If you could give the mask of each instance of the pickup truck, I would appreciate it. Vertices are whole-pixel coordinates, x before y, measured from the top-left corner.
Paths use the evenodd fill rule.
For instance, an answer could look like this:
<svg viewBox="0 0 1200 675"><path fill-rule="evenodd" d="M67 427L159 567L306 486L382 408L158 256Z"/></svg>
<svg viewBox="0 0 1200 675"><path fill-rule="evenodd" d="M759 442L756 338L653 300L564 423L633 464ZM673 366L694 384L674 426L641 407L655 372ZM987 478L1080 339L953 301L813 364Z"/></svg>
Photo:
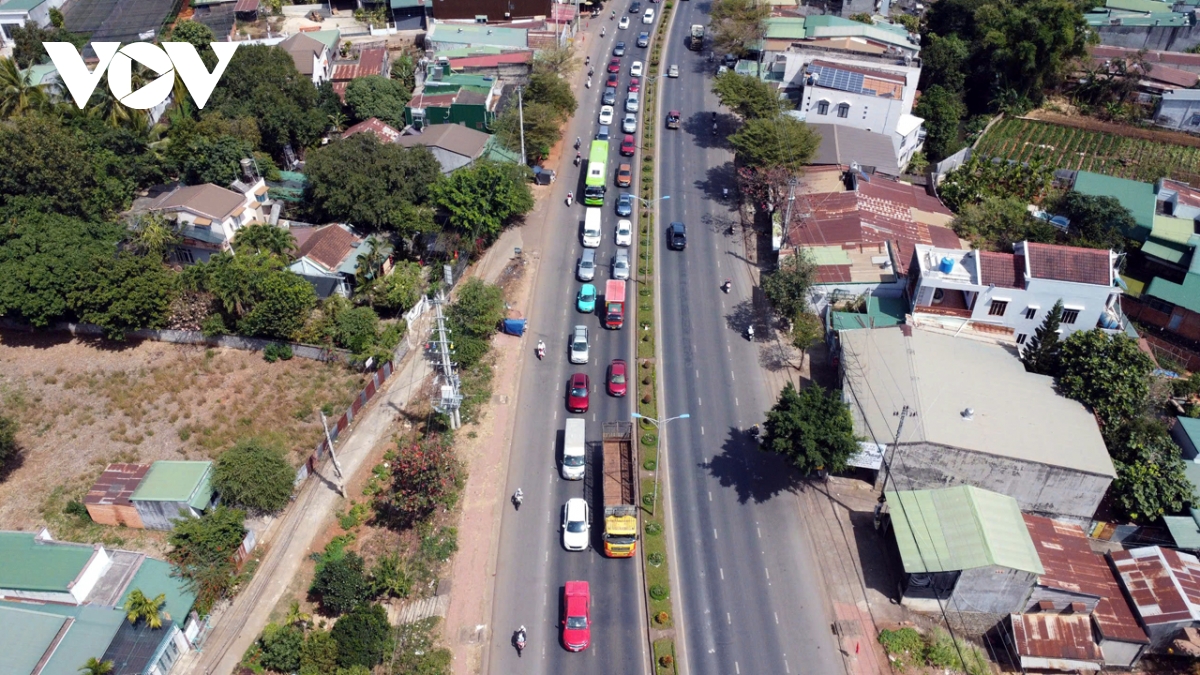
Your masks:
<svg viewBox="0 0 1200 675"><path fill-rule="evenodd" d="M677 110L672 110L668 112L666 119L666 127L669 129L680 129L681 112Z"/></svg>

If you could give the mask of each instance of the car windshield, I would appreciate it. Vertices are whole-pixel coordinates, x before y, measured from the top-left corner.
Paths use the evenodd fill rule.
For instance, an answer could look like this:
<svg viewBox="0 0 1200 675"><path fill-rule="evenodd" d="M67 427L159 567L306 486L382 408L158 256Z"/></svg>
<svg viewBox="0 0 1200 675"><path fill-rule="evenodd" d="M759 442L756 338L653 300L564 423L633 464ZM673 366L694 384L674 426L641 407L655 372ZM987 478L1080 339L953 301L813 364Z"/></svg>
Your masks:
<svg viewBox="0 0 1200 675"><path fill-rule="evenodd" d="M570 467L578 467L584 465L584 457L575 455L566 455L564 458L564 465Z"/></svg>
<svg viewBox="0 0 1200 675"><path fill-rule="evenodd" d="M587 628L587 621L586 617L580 616L568 616L566 627L569 629L573 629L578 630Z"/></svg>
<svg viewBox="0 0 1200 675"><path fill-rule="evenodd" d="M585 397L588 393L587 389L578 387L577 388L573 388L571 392L572 396L579 397Z"/></svg>
<svg viewBox="0 0 1200 675"><path fill-rule="evenodd" d="M580 263L581 269L591 269L595 264L590 261L585 260Z"/></svg>
<svg viewBox="0 0 1200 675"><path fill-rule="evenodd" d="M614 374L610 380L615 384L625 384L625 375L621 374Z"/></svg>
<svg viewBox="0 0 1200 675"><path fill-rule="evenodd" d="M582 533L587 531L587 527L585 522L581 521L569 521L566 530L571 533Z"/></svg>

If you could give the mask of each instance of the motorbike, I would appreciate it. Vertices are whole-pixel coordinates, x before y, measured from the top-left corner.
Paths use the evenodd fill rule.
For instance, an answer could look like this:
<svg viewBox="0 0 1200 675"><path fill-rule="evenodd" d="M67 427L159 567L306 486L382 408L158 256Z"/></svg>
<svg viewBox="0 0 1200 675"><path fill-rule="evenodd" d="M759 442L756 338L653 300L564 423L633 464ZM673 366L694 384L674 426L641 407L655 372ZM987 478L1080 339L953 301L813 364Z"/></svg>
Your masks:
<svg viewBox="0 0 1200 675"><path fill-rule="evenodd" d="M589 68L588 73L588 77L591 78L594 74L594 68Z"/></svg>
<svg viewBox="0 0 1200 675"><path fill-rule="evenodd" d="M601 38L605 37L606 31L607 30L603 27L602 27L600 35Z"/></svg>
<svg viewBox="0 0 1200 675"><path fill-rule="evenodd" d="M760 425L754 424L748 431L751 437L760 445L764 445L764 439L762 435Z"/></svg>
<svg viewBox="0 0 1200 675"><path fill-rule="evenodd" d="M577 152L574 162L575 166L579 166L581 162L581 154Z"/></svg>
<svg viewBox="0 0 1200 675"><path fill-rule="evenodd" d="M590 66L590 54L589 56L585 57L585 66Z"/></svg>
<svg viewBox="0 0 1200 675"><path fill-rule="evenodd" d="M543 359L545 355L546 348L544 342L540 341L539 342L536 348L536 353L539 360Z"/></svg>
<svg viewBox="0 0 1200 675"><path fill-rule="evenodd" d="M566 198L566 204L569 208L572 205L573 201L573 192L569 192Z"/></svg>
<svg viewBox="0 0 1200 675"><path fill-rule="evenodd" d="M512 497L513 504L515 509L519 510L520 506L522 505L524 496L522 491L519 487Z"/></svg>
<svg viewBox="0 0 1200 675"><path fill-rule="evenodd" d="M713 123L712 131L713 135L717 135L718 126L716 122Z"/></svg>
<svg viewBox="0 0 1200 675"><path fill-rule="evenodd" d="M726 279L720 288L727 294L731 291L731 279Z"/></svg>
<svg viewBox="0 0 1200 675"><path fill-rule="evenodd" d="M590 89L592 85L592 80L589 76L585 83L585 87Z"/></svg>
<svg viewBox="0 0 1200 675"><path fill-rule="evenodd" d="M516 632L514 636L514 643L518 653L519 658L520 657L526 645L527 639L527 635L525 627L521 626Z"/></svg>
<svg viewBox="0 0 1200 675"><path fill-rule="evenodd" d="M578 136L575 141L574 147L577 151L580 149L581 145L581 140Z"/></svg>
<svg viewBox="0 0 1200 675"><path fill-rule="evenodd" d="M754 340L754 329L752 325L747 327L746 336L747 340L753 342Z"/></svg>
<svg viewBox="0 0 1200 675"><path fill-rule="evenodd" d="M723 188L723 199L728 199L729 194L729 190L727 188Z"/></svg>

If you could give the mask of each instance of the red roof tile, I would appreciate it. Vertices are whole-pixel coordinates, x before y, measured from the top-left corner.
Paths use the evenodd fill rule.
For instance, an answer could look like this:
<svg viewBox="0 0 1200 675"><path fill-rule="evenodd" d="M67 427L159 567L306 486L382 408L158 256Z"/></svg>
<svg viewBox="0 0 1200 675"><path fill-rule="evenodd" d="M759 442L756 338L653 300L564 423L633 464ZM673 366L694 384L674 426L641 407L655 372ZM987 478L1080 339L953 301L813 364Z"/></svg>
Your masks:
<svg viewBox="0 0 1200 675"><path fill-rule="evenodd" d="M343 132L342 137L346 138L358 133L367 132L371 132L375 134L380 141L386 143L395 142L400 136L400 132L377 118L373 117L350 127Z"/></svg>
<svg viewBox="0 0 1200 675"><path fill-rule="evenodd" d="M1200 69L1200 54L1192 54L1180 52L1146 50L1141 52L1143 59L1148 63L1161 63L1179 67L1188 67ZM1091 48L1091 57L1108 59L1123 58L1129 59L1139 54L1139 50L1103 45L1097 45Z"/></svg>
<svg viewBox="0 0 1200 675"><path fill-rule="evenodd" d="M1123 584L1144 624L1149 625L1200 621L1200 560L1189 554L1156 546L1112 552L1110 556Z"/></svg>
<svg viewBox="0 0 1200 675"><path fill-rule="evenodd" d="M986 251L979 251L980 277L981 283L998 287L1020 289L1024 288L1024 257L1012 254Z"/></svg>
<svg viewBox="0 0 1200 675"><path fill-rule="evenodd" d="M1086 615L1027 614L1019 615L1010 615L1015 649L1019 655L1025 657L1079 661L1104 662L1103 654L1093 638L1090 618Z"/></svg>
<svg viewBox="0 0 1200 675"><path fill-rule="evenodd" d="M131 505L130 498L135 490L150 468L150 464L136 464L114 463L108 465L102 474L90 488L84 499L85 505Z"/></svg>
<svg viewBox="0 0 1200 675"><path fill-rule="evenodd" d="M339 225L335 224L320 228L310 236L300 248L298 252L298 257L306 257L318 263L331 271L336 270L346 257L361 240Z"/></svg>
<svg viewBox="0 0 1200 675"><path fill-rule="evenodd" d="M490 67L505 64L527 63L532 60L532 51L520 51L491 55L477 56L449 59L448 62L452 69L458 69L472 67ZM555 5L555 7L567 7L563 5Z"/></svg>
<svg viewBox="0 0 1200 675"><path fill-rule="evenodd" d="M933 225L928 226L933 247L946 248L958 250L962 248L961 242L958 236L952 229L945 227Z"/></svg>
<svg viewBox="0 0 1200 675"><path fill-rule="evenodd" d="M1111 284L1111 269L1110 252L1106 250L1053 245L1029 242L1026 247L1026 254L1029 259L1030 277L1035 278L1107 286Z"/></svg>
<svg viewBox="0 0 1200 675"><path fill-rule="evenodd" d="M1140 626L1118 585L1112 569L1102 556L1092 552L1082 529L1076 525L1028 514L1022 514L1045 572L1039 579L1039 585L1093 596L1100 598L1092 615L1103 639L1148 644L1147 636Z"/></svg>

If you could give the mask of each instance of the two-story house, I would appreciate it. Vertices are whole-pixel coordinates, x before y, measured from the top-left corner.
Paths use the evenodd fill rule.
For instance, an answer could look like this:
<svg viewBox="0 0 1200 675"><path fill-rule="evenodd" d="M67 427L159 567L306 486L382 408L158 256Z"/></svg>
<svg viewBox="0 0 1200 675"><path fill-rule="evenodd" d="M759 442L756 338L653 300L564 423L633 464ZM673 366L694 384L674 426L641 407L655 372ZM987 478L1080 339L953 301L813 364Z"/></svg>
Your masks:
<svg viewBox="0 0 1200 675"><path fill-rule="evenodd" d="M1057 301L1062 299L1061 335L1065 337L1075 331L1099 327L1114 332L1123 330L1125 321L1119 307L1120 287L1116 284L1118 256L1111 251L1027 242L1014 244L1012 253L972 250L964 251L917 244L910 263L907 293L914 320L960 325L966 322L993 326L1011 334L1017 345L1025 344Z"/></svg>
<svg viewBox="0 0 1200 675"><path fill-rule="evenodd" d="M305 33L297 33L280 42L277 46L288 53L293 60L298 71L311 79L314 85L319 85L330 78L333 60L331 50L327 44L316 39Z"/></svg>
<svg viewBox="0 0 1200 675"><path fill-rule="evenodd" d="M160 213L175 222L181 241L172 254L178 262L188 264L198 261L207 261L214 253L230 250L237 231L248 224L266 221L267 187L264 180L260 178L251 183L234 182L235 190L211 184L179 187L165 194L151 207L149 211Z"/></svg>
<svg viewBox="0 0 1200 675"><path fill-rule="evenodd" d="M50 10L60 8L65 4L65 0L0 0L0 47L11 47L15 44L12 37L12 29L21 27L31 22L42 28L46 28L51 25Z"/></svg>

